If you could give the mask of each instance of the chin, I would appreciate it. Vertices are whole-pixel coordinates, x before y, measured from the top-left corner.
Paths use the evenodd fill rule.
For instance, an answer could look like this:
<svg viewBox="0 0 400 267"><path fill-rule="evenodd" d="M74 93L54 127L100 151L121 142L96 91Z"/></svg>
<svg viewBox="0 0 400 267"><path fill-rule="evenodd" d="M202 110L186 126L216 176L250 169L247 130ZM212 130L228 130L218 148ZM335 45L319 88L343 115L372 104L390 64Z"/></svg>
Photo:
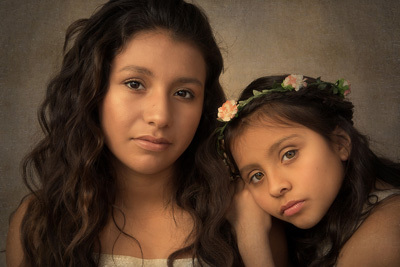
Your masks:
<svg viewBox="0 0 400 267"><path fill-rule="evenodd" d="M294 225L296 227L304 230L309 229L313 227L318 224L319 220L312 220L308 219L306 220L296 220L295 222L291 221L290 223Z"/></svg>

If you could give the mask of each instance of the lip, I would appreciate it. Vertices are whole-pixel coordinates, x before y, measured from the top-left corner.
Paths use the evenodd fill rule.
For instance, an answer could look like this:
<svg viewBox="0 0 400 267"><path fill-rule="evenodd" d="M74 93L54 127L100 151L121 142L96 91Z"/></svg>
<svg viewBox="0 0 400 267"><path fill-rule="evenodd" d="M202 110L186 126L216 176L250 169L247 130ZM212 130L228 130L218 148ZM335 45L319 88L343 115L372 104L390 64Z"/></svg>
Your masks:
<svg viewBox="0 0 400 267"><path fill-rule="evenodd" d="M167 149L172 143L168 140L164 138L158 138L148 135L143 135L145 136L140 136L133 139L138 146L145 150L152 151L163 151Z"/></svg>
<svg viewBox="0 0 400 267"><path fill-rule="evenodd" d="M282 215L291 216L292 216L300 212L303 207L305 200L296 200L294 201L290 201L286 204L281 207L280 212Z"/></svg>

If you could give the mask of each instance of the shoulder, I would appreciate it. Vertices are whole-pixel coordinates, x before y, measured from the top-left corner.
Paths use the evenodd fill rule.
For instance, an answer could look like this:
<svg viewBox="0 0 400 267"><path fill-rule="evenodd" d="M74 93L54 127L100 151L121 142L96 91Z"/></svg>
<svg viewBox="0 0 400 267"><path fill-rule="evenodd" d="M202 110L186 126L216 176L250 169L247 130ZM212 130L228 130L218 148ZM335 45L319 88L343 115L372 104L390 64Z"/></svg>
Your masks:
<svg viewBox="0 0 400 267"><path fill-rule="evenodd" d="M343 247L340 253L337 266L400 266L400 195L395 195L382 201L373 209L369 215Z"/></svg>
<svg viewBox="0 0 400 267"><path fill-rule="evenodd" d="M21 203L15 212L11 215L8 232L7 236L6 247L6 258L7 266L18 266L22 265L24 252L22 245L21 238L21 224L30 202L32 201L32 197L26 197Z"/></svg>

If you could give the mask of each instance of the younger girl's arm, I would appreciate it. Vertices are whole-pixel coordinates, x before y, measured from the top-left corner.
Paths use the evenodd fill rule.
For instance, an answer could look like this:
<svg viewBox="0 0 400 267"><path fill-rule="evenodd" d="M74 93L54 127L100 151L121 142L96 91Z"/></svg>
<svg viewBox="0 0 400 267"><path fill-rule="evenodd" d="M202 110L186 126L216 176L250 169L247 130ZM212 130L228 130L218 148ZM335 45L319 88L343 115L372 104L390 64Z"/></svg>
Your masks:
<svg viewBox="0 0 400 267"><path fill-rule="evenodd" d="M341 251L336 266L400 266L400 196L395 196L381 202L378 206L374 208L369 216L365 220L351 238L346 242Z"/></svg>
<svg viewBox="0 0 400 267"><path fill-rule="evenodd" d="M235 230L238 244L239 251L246 266L264 267L273 266L287 266L287 254L286 239L282 225L277 221L271 220L271 216L262 210L255 202L249 191L246 188L242 189L242 182L239 182L239 189L234 198L228 218Z"/></svg>

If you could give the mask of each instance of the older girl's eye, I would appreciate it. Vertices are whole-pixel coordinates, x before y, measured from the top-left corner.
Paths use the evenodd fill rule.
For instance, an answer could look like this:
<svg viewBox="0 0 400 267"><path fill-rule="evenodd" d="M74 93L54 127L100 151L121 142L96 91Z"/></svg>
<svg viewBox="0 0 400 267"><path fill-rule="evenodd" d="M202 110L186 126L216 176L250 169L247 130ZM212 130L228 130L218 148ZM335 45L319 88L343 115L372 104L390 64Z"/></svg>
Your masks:
<svg viewBox="0 0 400 267"><path fill-rule="evenodd" d="M284 154L282 159L283 161L292 159L293 158L296 156L297 152L296 150L292 150L288 151Z"/></svg>
<svg viewBox="0 0 400 267"><path fill-rule="evenodd" d="M250 177L249 183L251 183L255 184L261 181L264 175L263 173L259 172L256 173Z"/></svg>
<svg viewBox="0 0 400 267"><path fill-rule="evenodd" d="M126 81L124 84L129 88L135 90L143 90L144 88L144 87L140 82L133 80L129 80L131 81Z"/></svg>
<svg viewBox="0 0 400 267"><path fill-rule="evenodd" d="M187 99L190 99L194 97L193 93L187 90L178 90L174 95Z"/></svg>

